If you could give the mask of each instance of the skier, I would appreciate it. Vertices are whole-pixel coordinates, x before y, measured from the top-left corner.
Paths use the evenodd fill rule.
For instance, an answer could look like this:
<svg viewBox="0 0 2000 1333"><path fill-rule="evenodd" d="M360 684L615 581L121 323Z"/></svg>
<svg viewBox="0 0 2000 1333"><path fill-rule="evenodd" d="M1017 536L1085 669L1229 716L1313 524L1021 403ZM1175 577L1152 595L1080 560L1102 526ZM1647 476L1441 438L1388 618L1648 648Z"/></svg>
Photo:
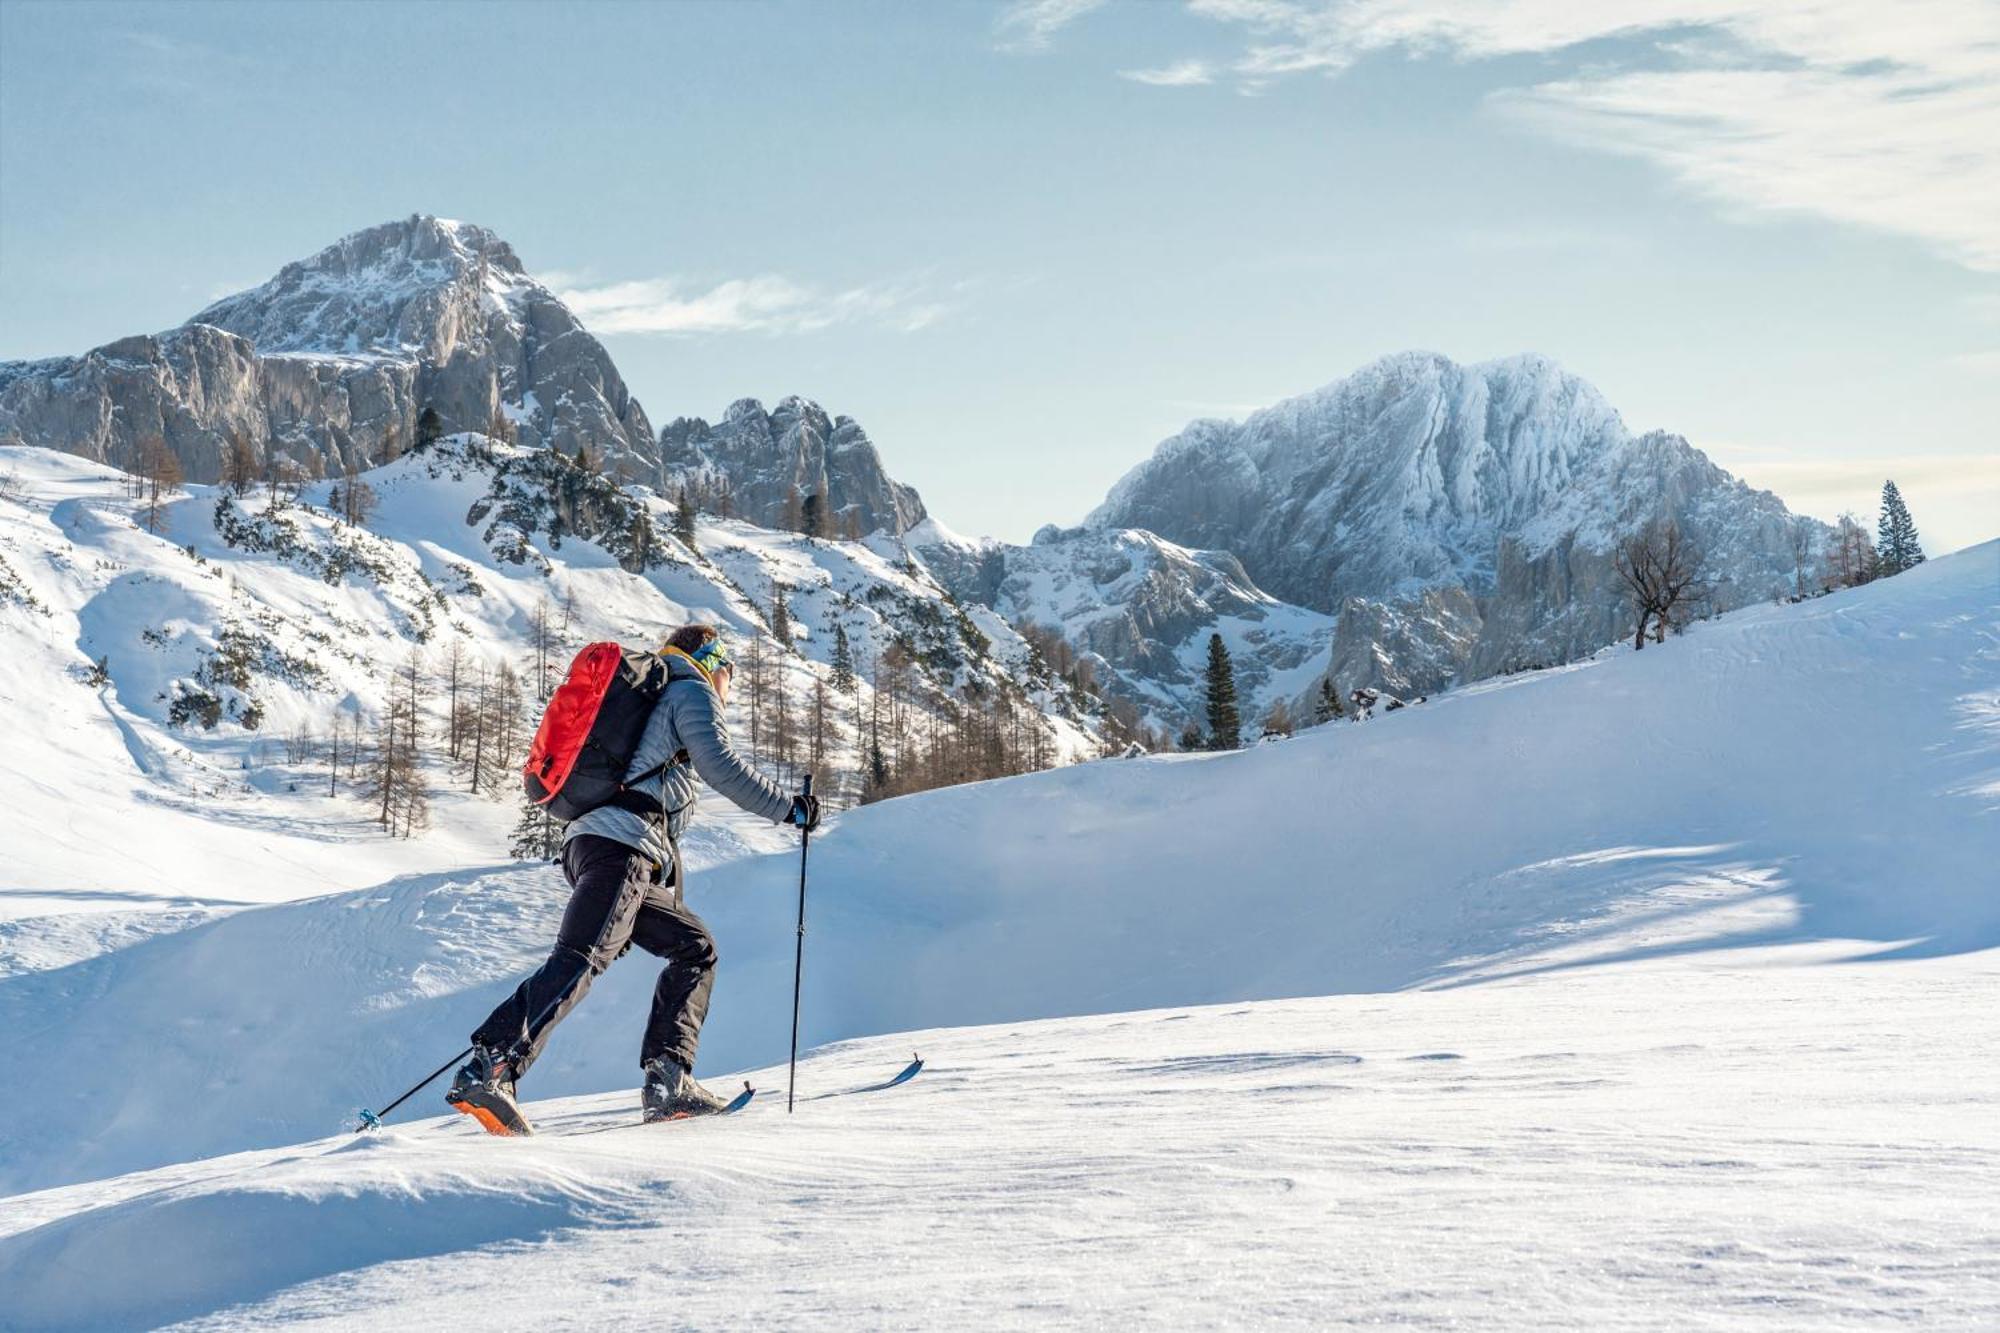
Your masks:
<svg viewBox="0 0 2000 1333"><path fill-rule="evenodd" d="M645 1123L716 1113L726 1104L694 1080L691 1073L718 957L710 930L683 902L684 875L676 843L695 806L694 775L750 813L811 831L819 822L818 802L811 794L788 795L746 765L730 745L723 719L733 669L724 643L714 626L694 623L673 631L662 651L669 675L625 774L633 800L593 808L566 826L561 863L572 893L548 959L472 1034L473 1053L454 1080L445 1100L498 1135L533 1133L516 1102L515 1085L536 1059L556 1024L582 999L595 977L632 944L665 960L642 1043L642 1116Z"/></svg>

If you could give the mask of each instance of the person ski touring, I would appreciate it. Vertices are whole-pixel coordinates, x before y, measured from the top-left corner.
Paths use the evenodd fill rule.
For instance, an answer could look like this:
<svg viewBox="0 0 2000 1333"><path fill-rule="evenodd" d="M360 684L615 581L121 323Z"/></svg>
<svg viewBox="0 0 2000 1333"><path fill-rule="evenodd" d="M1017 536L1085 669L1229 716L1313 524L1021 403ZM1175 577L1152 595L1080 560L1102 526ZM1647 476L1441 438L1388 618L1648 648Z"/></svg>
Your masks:
<svg viewBox="0 0 2000 1333"><path fill-rule="evenodd" d="M714 938L702 920L686 906L678 840L695 809L695 776L751 814L811 831L819 822L818 801L809 794L789 795L751 769L732 749L723 716L733 670L726 645L715 626L693 623L673 631L659 655L625 654L655 672L663 661L665 680L614 795L571 818L565 829L560 865L572 892L548 959L472 1033L472 1055L458 1071L445 1100L496 1135L533 1133L516 1100L516 1086L538 1057L556 1025L581 1001L595 978L632 945L665 960L641 1043L642 1118L647 1123L716 1113L727 1104L696 1082L691 1073L718 963Z"/></svg>

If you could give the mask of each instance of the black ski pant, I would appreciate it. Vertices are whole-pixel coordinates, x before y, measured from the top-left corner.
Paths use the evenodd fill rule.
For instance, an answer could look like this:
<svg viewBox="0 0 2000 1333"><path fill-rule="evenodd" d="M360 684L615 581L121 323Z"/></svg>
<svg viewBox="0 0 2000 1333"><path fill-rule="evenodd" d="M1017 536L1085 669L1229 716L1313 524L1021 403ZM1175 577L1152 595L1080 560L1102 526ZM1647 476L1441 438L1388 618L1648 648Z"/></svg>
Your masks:
<svg viewBox="0 0 2000 1333"><path fill-rule="evenodd" d="M516 1080L533 1064L556 1025L579 1003L596 977L632 944L668 962L657 983L641 1049L641 1065L665 1053L691 1070L709 1003L717 960L714 939L703 922L682 905L679 894L663 883L654 861L621 842L585 834L566 842L561 864L573 890L552 951L545 962L472 1034L472 1042L508 1053Z"/></svg>

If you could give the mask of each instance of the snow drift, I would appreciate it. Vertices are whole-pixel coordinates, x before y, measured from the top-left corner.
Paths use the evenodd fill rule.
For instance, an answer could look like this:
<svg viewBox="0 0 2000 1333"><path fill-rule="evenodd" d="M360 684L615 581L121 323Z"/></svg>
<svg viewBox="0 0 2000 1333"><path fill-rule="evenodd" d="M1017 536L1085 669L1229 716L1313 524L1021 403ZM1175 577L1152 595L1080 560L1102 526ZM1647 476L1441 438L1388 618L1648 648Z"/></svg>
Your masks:
<svg viewBox="0 0 2000 1333"><path fill-rule="evenodd" d="M809 1044L859 1034L1251 999L1458 985L1601 963L1783 941L1843 941L1844 956L1907 957L1965 952L2000 944L2000 543L1990 543L1893 579L1798 606L1752 608L1640 653L1612 649L1588 664L1489 683L1360 725L1332 725L1242 753L1104 762L889 802L850 813L815 841L803 1035ZM472 1025L547 944L561 892L547 868L502 867L408 878L375 889L242 912L60 970L0 982L0 1014L17 1080L0 1188L21 1189L327 1132L461 1046ZM716 928L724 961L702 1059L708 1073L776 1059L787 1036L796 856L731 859L698 875L691 900ZM650 966L636 956L613 968L535 1070L532 1097L630 1087Z"/></svg>

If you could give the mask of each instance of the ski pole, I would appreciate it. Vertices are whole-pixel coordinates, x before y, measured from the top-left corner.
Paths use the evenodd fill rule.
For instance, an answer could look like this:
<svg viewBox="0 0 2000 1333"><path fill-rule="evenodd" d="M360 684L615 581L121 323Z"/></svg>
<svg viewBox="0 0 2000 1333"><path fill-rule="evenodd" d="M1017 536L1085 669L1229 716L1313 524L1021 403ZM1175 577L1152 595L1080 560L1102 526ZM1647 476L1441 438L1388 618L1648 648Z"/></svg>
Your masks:
<svg viewBox="0 0 2000 1333"><path fill-rule="evenodd" d="M791 1113L793 1108L799 1025L803 946L805 936L806 862L810 836L809 823L802 831L797 927L790 1064L788 1070L787 1113ZM811 796L813 776L809 770L804 776L802 794Z"/></svg>
<svg viewBox="0 0 2000 1333"><path fill-rule="evenodd" d="M379 1128L383 1117L390 1113L405 1101L472 1053L473 1047L468 1046L389 1104L379 1114L364 1108L360 1111L361 1124L354 1132L358 1133L365 1130Z"/></svg>

